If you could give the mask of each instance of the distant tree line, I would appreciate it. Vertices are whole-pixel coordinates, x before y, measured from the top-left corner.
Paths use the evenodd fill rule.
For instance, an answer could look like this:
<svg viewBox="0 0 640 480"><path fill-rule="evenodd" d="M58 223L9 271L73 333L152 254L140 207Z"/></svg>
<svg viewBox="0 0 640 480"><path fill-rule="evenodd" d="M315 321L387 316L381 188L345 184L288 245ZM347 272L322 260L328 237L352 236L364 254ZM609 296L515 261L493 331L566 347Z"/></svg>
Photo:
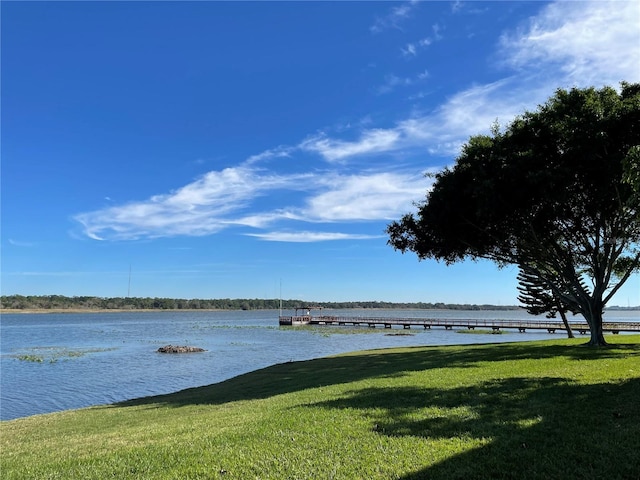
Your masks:
<svg viewBox="0 0 640 480"><path fill-rule="evenodd" d="M466 310L517 310L519 306L508 306L464 304L388 302L377 301L341 302L320 302L289 299L191 299L158 298L144 297L113 297L79 296L70 297L59 295L29 296L16 295L0 296L0 308L15 310L51 310L55 309L106 310L249 310L278 309L282 303L282 309L292 309L305 306L314 306L332 309L352 309L356 308L385 309L443 309Z"/></svg>

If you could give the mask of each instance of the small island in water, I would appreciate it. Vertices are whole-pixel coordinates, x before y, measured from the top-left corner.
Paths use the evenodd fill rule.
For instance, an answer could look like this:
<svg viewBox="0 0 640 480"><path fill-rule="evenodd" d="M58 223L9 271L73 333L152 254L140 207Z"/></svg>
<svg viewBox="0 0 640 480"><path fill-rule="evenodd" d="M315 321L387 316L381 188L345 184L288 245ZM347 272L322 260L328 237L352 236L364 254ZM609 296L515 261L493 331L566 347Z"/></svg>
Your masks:
<svg viewBox="0 0 640 480"><path fill-rule="evenodd" d="M157 353L192 353L205 352L206 350L202 348L191 346L181 346L168 345L158 348Z"/></svg>

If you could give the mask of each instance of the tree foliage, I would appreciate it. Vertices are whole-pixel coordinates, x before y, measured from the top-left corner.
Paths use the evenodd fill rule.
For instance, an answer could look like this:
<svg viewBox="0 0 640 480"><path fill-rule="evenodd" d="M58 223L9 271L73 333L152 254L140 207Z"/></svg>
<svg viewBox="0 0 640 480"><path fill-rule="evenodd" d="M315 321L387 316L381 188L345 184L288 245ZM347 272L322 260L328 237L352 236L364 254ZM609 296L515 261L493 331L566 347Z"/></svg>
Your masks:
<svg viewBox="0 0 640 480"><path fill-rule="evenodd" d="M306 305L311 305L334 309L401 309L405 308L418 309L486 310L517 310L518 306L462 304L453 304L422 302L348 301L344 302L327 302L305 301L294 299L192 299L137 297L112 297L80 296L70 297L59 295L26 296L22 295L0 296L0 309L19 310L169 310L248 310L279 309L281 303L284 309L292 309Z"/></svg>
<svg viewBox="0 0 640 480"><path fill-rule="evenodd" d="M540 281L538 277L521 269L517 278L519 283L518 290L520 293L518 299L528 313L535 315L545 314L547 318L554 318L559 314L565 326L569 338L574 338L573 332L570 323L568 322L566 314L569 309L560 299L558 295L546 287L545 283ZM573 314L578 313L573 310Z"/></svg>
<svg viewBox="0 0 640 480"><path fill-rule="evenodd" d="M489 259L501 266L512 264L520 266L541 288L557 297L567 311L580 312L590 324L592 344L606 344L602 332L602 313L606 304L630 275L640 267L640 206L638 191L638 159L640 155L640 84L623 84L618 92L614 88L560 90L534 112L526 112L502 130L495 126L491 135L475 135L464 146L454 165L436 174L433 187L415 214L408 214L387 227L390 245L403 252L412 251L421 259L431 258L451 263L467 259Z"/></svg>

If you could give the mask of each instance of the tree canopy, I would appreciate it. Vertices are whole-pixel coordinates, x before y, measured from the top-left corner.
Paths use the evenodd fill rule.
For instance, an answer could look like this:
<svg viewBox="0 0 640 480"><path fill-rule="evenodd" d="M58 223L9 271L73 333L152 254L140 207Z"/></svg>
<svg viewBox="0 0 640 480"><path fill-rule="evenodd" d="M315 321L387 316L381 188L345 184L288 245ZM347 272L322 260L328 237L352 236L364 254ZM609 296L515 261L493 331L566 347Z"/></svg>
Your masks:
<svg viewBox="0 0 640 480"><path fill-rule="evenodd" d="M612 87L560 90L535 111L523 113L502 130L495 124L490 135L474 135L464 146L454 165L436 174L434 183L424 202L417 205L418 211L388 225L389 244L402 252L413 251L421 259L430 258L452 263L467 259L489 259L501 266L514 263L542 290L548 291L563 304L563 310L581 313L590 324L592 345L606 344L602 332L602 313L606 304L633 272L640 270L640 206L638 190L638 160L640 156L640 84L623 83L618 91Z"/></svg>

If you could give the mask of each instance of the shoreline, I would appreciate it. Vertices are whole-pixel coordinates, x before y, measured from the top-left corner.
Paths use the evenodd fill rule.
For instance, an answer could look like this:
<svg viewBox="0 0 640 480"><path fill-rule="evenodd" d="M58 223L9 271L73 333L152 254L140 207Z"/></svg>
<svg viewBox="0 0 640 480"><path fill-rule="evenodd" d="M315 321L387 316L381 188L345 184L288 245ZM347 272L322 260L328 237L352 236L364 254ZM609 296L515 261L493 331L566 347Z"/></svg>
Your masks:
<svg viewBox="0 0 640 480"><path fill-rule="evenodd" d="M239 311L278 311L278 308L252 309L245 310L241 309L224 309L222 308L202 309L102 309L65 308L19 309L0 308L0 316L4 314L80 314L85 313L89 314L98 313L148 313L152 312L159 313L165 312L169 313L182 312L217 312L226 311L230 312ZM358 308L354 308L339 309L342 310L365 310L369 311L392 310L413 310L436 311L464 311L467 309L457 308L435 308L431 309L419 308L370 308L364 307ZM620 311L640 311L640 308L634 307L621 307L615 306L604 309L613 312ZM510 309L511 311L526 310L522 307ZM468 311L477 311L474 309L468 309ZM486 309L486 311L492 311L492 309ZM502 311L503 309L495 309Z"/></svg>
<svg viewBox="0 0 640 480"><path fill-rule="evenodd" d="M98 403L84 406L31 414L8 419L0 419L0 425L16 421L42 416L79 412L102 407L119 407L123 405L144 402L163 397L177 396L190 392L205 391L230 382L235 382L245 377L259 374L264 371L288 365L298 365L315 363L333 358L348 357L356 355L365 355L372 352L378 352L383 354L395 350L408 349L454 348L461 349L472 347L511 345L535 342L553 342L557 339L551 338L547 340L531 340L512 342L497 342L489 340L472 344L460 343L441 345L426 344L409 347L386 347L375 349L366 349L349 351L334 355L319 356L301 360L278 362L229 377L209 384L190 386L166 392L132 397L108 403ZM578 338L570 339L562 338L561 340L575 343ZM486 334L492 332L482 332Z"/></svg>
<svg viewBox="0 0 640 480"><path fill-rule="evenodd" d="M91 313L111 313L160 312L200 312L229 311L237 311L234 309L155 309L92 309L72 308L66 309L53 308L49 309L0 309L0 315L5 314L53 314L66 313L70 314Z"/></svg>

